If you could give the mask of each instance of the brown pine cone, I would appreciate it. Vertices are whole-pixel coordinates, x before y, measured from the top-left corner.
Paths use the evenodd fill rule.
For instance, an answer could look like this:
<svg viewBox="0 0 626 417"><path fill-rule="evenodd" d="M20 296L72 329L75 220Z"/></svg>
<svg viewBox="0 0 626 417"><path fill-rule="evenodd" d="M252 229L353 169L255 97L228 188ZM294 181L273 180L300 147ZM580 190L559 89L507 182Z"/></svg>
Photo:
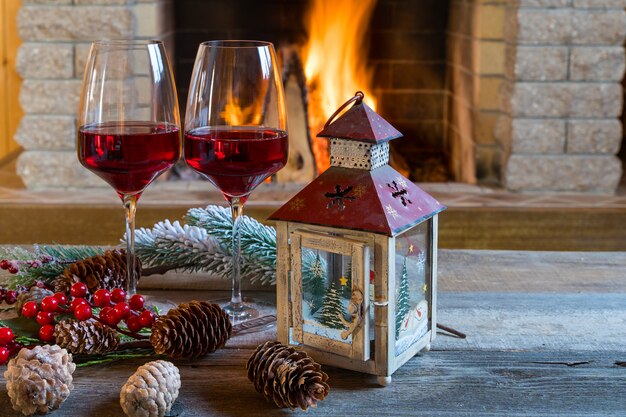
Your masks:
<svg viewBox="0 0 626 417"><path fill-rule="evenodd" d="M87 287L91 296L97 290L101 288L111 290L114 288L125 288L126 278L126 252L124 249L107 251L103 254L81 260L71 264L65 268L64 272L55 280L55 291L69 294L71 286L77 282L83 282ZM135 256L135 265L137 277L140 277L141 267L139 259Z"/></svg>
<svg viewBox="0 0 626 417"><path fill-rule="evenodd" d="M97 321L80 321L69 319L60 322L56 324L54 333L56 344L74 354L100 354L115 351L119 345L120 341L119 336L115 330Z"/></svg>
<svg viewBox="0 0 626 417"><path fill-rule="evenodd" d="M328 375L321 370L321 366L317 363L305 352L290 346L286 346L278 342L269 341L258 347L247 363L248 378L254 384L257 391L262 394L269 401L281 408L289 408L293 410L299 407L305 411L309 406L316 407L318 401L324 400L329 392Z"/></svg>
<svg viewBox="0 0 626 417"><path fill-rule="evenodd" d="M36 286L32 286L28 291L23 292L18 295L16 303L16 310L18 315L21 316L22 314L22 308L25 303L30 301L34 301L39 305L44 297L55 295L52 291L42 288Z"/></svg>
<svg viewBox="0 0 626 417"><path fill-rule="evenodd" d="M199 301L192 301L180 305L176 308L171 310L165 315L158 318L153 325L150 341L157 354L165 354L173 358L193 358L200 357L213 352L224 345L231 335L232 327L229 317L218 305Z"/></svg>

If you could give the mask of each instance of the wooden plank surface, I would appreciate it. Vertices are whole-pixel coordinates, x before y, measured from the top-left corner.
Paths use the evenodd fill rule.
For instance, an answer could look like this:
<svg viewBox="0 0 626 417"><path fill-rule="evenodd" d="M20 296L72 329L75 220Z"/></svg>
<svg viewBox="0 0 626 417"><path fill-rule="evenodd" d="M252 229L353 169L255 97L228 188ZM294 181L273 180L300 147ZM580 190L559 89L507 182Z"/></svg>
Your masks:
<svg viewBox="0 0 626 417"><path fill-rule="evenodd" d="M624 293L626 266L624 255L590 254L480 252L476 251L442 251L439 268L442 282L450 278L449 284L455 291L439 291L439 316L442 323L467 333L465 341L440 334L433 342L432 351L412 359L395 373L391 386L381 388L371 376L324 366L330 377L331 392L327 400L305 415L338 416L620 416L626 415L626 368L617 364L626 361L626 297ZM181 372L183 385L178 403L184 410L183 416L272 416L303 415L273 408L254 389L245 376L245 362L258 343L275 337L275 326L262 331L233 337L224 349L197 361L175 361ZM66 403L52 415L64 417L94 416L109 417L123 415L119 406L119 390L125 381L143 361L134 360L105 366L82 368L75 372L75 389ZM221 292L200 292L196 291L168 292L174 301L224 296ZM0 383L0 417L14 417L4 386ZM611 286L595 278L584 288L592 270L604 277ZM496 274L500 279L527 282L521 291L519 283L498 284ZM273 292L256 292L257 299L272 299ZM571 290L564 284L565 276L571 276ZM489 283L479 286L482 274ZM477 291L476 288L491 288L495 291Z"/></svg>

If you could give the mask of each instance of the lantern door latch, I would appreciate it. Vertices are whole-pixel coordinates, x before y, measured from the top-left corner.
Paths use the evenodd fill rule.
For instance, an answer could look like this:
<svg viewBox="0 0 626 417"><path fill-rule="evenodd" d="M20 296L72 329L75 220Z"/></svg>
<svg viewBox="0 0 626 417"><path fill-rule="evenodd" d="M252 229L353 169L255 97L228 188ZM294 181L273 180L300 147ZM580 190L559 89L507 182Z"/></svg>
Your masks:
<svg viewBox="0 0 626 417"><path fill-rule="evenodd" d="M342 313L338 314L339 318L344 325L349 327L341 333L342 339L346 339L353 333L357 330L362 323L363 319L363 307L364 299L363 294L360 290L356 289L352 291L352 295L349 303L347 307L348 313L350 314L351 320L350 321L346 321Z"/></svg>

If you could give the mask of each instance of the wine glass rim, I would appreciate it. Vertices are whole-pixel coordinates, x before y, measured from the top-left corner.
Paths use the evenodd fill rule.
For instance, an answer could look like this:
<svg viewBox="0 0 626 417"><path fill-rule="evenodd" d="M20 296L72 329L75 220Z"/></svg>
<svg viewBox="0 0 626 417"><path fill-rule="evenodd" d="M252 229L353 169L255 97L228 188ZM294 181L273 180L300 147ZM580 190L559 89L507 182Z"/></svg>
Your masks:
<svg viewBox="0 0 626 417"><path fill-rule="evenodd" d="M163 41L151 39L147 40L125 39L112 39L110 40L97 40L93 42L93 45L99 47L121 47L119 46L128 47L133 47L142 48L151 45L162 45Z"/></svg>
<svg viewBox="0 0 626 417"><path fill-rule="evenodd" d="M204 47L221 48L250 48L269 47L273 47L273 43L267 41L251 40L212 40L210 41L203 41L200 45Z"/></svg>

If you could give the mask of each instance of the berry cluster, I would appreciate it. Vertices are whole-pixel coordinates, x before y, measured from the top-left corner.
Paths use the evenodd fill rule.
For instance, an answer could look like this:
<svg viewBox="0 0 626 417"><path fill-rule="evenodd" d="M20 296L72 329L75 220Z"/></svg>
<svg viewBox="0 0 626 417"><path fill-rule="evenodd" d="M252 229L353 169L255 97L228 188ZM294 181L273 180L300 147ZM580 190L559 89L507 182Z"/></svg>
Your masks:
<svg viewBox="0 0 626 417"><path fill-rule="evenodd" d="M8 361L10 356L17 351L22 347L19 343L15 341L15 337L13 332L10 328L6 327L0 327L0 365L5 365Z"/></svg>
<svg viewBox="0 0 626 417"><path fill-rule="evenodd" d="M145 301L143 296L139 294L135 294L127 300L125 291L120 288L115 288L110 292L105 289L100 289L95 292L93 297L93 301L95 305L101 308L98 320L114 328L123 320L127 328L132 332L138 332L145 327L151 327L156 315L144 307Z"/></svg>
<svg viewBox="0 0 626 417"><path fill-rule="evenodd" d="M39 268L44 264L52 261L52 257L43 255L40 259L30 260L10 260L4 259L0 260L0 269L6 270L12 274L17 274L22 267L35 268Z"/></svg>
<svg viewBox="0 0 626 417"><path fill-rule="evenodd" d="M133 333L139 332L142 328L151 326L155 318L155 314L144 308L145 301L143 296L136 294L127 300L125 291L120 288L116 288L111 291L100 289L93 294L93 305L86 300L88 289L84 283L79 282L72 285L70 290L71 302L64 293L58 292L51 296L45 297L39 305L33 301L26 302L22 308L22 316L29 318L34 318L40 326L39 337L44 342L54 341L54 328L55 316L59 314L72 314L77 320L82 321L93 319L121 331L118 326L122 319L129 331ZM99 313L96 317L93 311L99 307Z"/></svg>

